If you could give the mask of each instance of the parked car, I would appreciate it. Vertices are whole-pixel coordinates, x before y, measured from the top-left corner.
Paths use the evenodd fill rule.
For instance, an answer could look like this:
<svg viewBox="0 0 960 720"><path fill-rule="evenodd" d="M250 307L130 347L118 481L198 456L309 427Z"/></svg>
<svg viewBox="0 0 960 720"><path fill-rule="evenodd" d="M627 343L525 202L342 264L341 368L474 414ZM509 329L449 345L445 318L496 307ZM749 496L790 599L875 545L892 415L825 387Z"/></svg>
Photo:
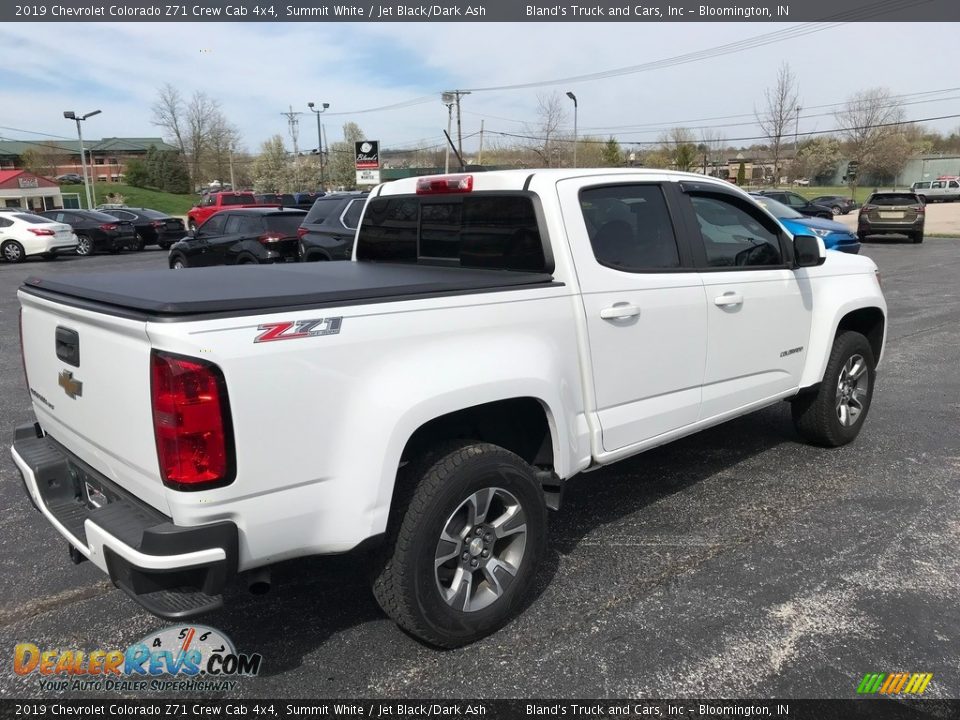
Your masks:
<svg viewBox="0 0 960 720"><path fill-rule="evenodd" d="M769 197L795 210L805 216L810 217L818 217L826 219L830 219L834 216L831 207L813 203L797 193L791 191L781 190L760 190L757 194Z"/></svg>
<svg viewBox="0 0 960 720"><path fill-rule="evenodd" d="M105 208L103 212L118 219L133 223L136 233L133 249L143 250L146 245L157 245L164 250L168 249L178 240L184 237L185 229L183 220L159 211L146 208L131 208L123 206L119 208Z"/></svg>
<svg viewBox="0 0 960 720"><path fill-rule="evenodd" d="M925 204L918 193L903 191L886 191L872 193L860 209L858 221L858 236L862 243L870 235L904 234L914 243L922 243L924 235L925 213Z"/></svg>
<svg viewBox="0 0 960 720"><path fill-rule="evenodd" d="M271 565L313 555L363 553L379 606L410 634L439 647L462 646L497 631L523 608L567 522L548 532L547 510L558 510L569 479L787 399L798 435L817 446L836 447L855 442L869 414L888 324L876 263L865 257L828 252L814 235L791 235L745 193L713 178L659 170L573 169L502 171L401 179L383 184L366 201L352 262L161 273L149 270L30 278L20 287L22 356L35 417L15 428L11 455L49 533L31 532L28 544L66 540L74 560L87 559L148 611L180 621L223 607L234 577L268 585ZM92 623L116 618L119 599L86 608ZM317 589L357 603L357 581ZM629 569L610 562L603 581L615 585ZM763 428L763 419L736 428L745 439ZM837 461L821 451L815 459L825 469ZM53 576L58 570L44 561L36 572ZM566 515L591 509L580 501Z"/></svg>
<svg viewBox="0 0 960 720"><path fill-rule="evenodd" d="M809 201L813 204L825 206L830 208L834 216L843 214L847 214L858 207L858 204L851 198L839 195L821 195Z"/></svg>
<svg viewBox="0 0 960 720"><path fill-rule="evenodd" d="M216 214L204 223L191 235L175 243L170 249L169 264L172 269L218 265L263 264L298 261L297 229L307 214L304 210L259 207L223 211Z"/></svg>
<svg viewBox="0 0 960 720"><path fill-rule="evenodd" d="M784 224L789 231L794 234L813 234L822 239L826 248L854 254L860 253L860 242L856 234L850 231L846 226L833 220L806 217L776 200L770 197L752 193L756 201L765 209Z"/></svg>
<svg viewBox="0 0 960 720"><path fill-rule="evenodd" d="M950 202L960 200L960 179L953 176L943 176L933 181L920 181L916 182L911 185L911 190L919 196L925 202Z"/></svg>
<svg viewBox="0 0 960 720"><path fill-rule="evenodd" d="M227 208L256 207L261 205L252 192L223 191L221 192L210 192L203 195L202 200L187 213L189 230L194 230L216 213Z"/></svg>
<svg viewBox="0 0 960 720"><path fill-rule="evenodd" d="M300 239L299 246L299 256L302 261L307 262L333 260L349 260L352 254L354 239L368 194L364 192L355 192L323 196L315 201L297 232Z"/></svg>
<svg viewBox="0 0 960 720"><path fill-rule="evenodd" d="M284 207L296 207L296 199L293 193L262 193L260 194L255 194L255 198L259 204Z"/></svg>
<svg viewBox="0 0 960 720"><path fill-rule="evenodd" d="M68 224L54 222L45 217L25 212L2 212L0 216L0 254L6 262L17 263L22 262L27 256L38 255L45 259L54 259L58 253L72 253L77 247L77 238Z"/></svg>
<svg viewBox="0 0 960 720"><path fill-rule="evenodd" d="M810 180L805 178L802 178L793 180L793 184L796 186L801 186L805 187L810 185Z"/></svg>
<svg viewBox="0 0 960 720"><path fill-rule="evenodd" d="M83 184L83 178L81 175L74 173L68 173L66 174L59 175L54 178L59 184Z"/></svg>
<svg viewBox="0 0 960 720"><path fill-rule="evenodd" d="M76 252L80 255L88 255L98 251L105 251L116 253L125 248L132 248L136 241L136 231L132 223L101 212L77 209L44 211L38 214L49 219L70 225L77 237Z"/></svg>
<svg viewBox="0 0 960 720"><path fill-rule="evenodd" d="M316 200L325 196L325 193L321 191L317 191L313 192L298 192L293 194L295 207L309 211L312 207Z"/></svg>

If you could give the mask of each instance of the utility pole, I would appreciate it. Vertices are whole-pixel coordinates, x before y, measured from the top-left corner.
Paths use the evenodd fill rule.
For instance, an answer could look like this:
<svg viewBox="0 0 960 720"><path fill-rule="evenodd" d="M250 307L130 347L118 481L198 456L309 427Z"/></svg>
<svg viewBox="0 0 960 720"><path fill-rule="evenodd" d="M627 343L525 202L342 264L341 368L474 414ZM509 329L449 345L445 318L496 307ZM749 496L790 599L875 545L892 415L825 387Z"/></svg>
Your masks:
<svg viewBox="0 0 960 720"><path fill-rule="evenodd" d="M229 150L228 157L229 168L231 189L236 190L236 186L234 170L233 157L233 150L232 145Z"/></svg>
<svg viewBox="0 0 960 720"><path fill-rule="evenodd" d="M81 126L81 121L84 121L93 116L99 114L102 110L96 110L79 117L74 111L63 111L63 118L68 119L75 120L77 128L80 147L81 164L88 210L92 210L94 206L93 201L93 197L88 177L86 158Z"/></svg>
<svg viewBox="0 0 960 720"><path fill-rule="evenodd" d="M479 148L478 159L477 163L482 165L483 149L484 124L484 120L481 119L481 124L479 140Z"/></svg>
<svg viewBox="0 0 960 720"><path fill-rule="evenodd" d="M293 145L295 183L298 191L303 189L300 185L299 160L298 140L299 118L300 112L293 111L291 104L288 112L280 113L288 118L288 129Z"/></svg>

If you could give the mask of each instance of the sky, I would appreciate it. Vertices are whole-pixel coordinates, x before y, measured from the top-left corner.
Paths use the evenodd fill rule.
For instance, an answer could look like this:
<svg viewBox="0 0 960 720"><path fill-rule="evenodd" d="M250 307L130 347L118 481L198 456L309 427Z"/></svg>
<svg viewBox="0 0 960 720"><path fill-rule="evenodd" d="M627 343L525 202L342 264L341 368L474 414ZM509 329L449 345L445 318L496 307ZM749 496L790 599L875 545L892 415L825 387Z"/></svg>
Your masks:
<svg viewBox="0 0 960 720"><path fill-rule="evenodd" d="M229 120L241 130L244 148L255 153L264 140L279 133L292 148L284 111L300 111L299 148L316 148L316 122L306 102L331 103L323 118L328 143L341 139L343 122L353 121L386 149L441 145L448 114L439 94L444 90L473 89L461 102L465 151L474 152L482 119L486 143L515 141L498 133L527 133L536 125L538 97L558 92L568 112L567 127L573 129L573 103L564 96L568 90L577 95L579 135L616 136L622 143L655 141L666 127L710 127L734 145L750 145L760 133L753 117L766 88L774 86L779 65L787 61L798 80L801 106L799 133L836 128L831 106L861 90L882 85L905 99L908 120L960 114L960 74L934 72L936 51L955 47L959 28L955 23L910 24L860 23L832 26L767 23L263 23L125 23L7 23L0 30L5 66L0 79L0 138L42 140L75 137L75 126L61 116L64 110L103 112L85 122L84 137L156 137L163 132L151 123L151 107L163 83L172 83L186 96L201 90L218 101ZM594 79L581 76L674 58L764 35L766 39L746 49L701 60ZM925 124L946 132L960 127L960 116ZM517 89L479 89L558 80L558 84ZM397 109L360 112L420 100Z"/></svg>

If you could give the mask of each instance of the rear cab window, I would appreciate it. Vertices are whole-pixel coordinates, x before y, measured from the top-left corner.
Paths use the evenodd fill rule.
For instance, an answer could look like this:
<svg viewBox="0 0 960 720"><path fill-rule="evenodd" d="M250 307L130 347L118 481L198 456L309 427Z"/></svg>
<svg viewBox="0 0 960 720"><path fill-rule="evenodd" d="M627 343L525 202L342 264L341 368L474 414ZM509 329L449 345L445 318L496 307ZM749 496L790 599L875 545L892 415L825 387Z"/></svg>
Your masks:
<svg viewBox="0 0 960 720"><path fill-rule="evenodd" d="M373 199L367 203L357 240L357 260L364 261L443 265L487 269L539 272L553 272L545 251L533 195L525 192L477 192L467 194L390 196Z"/></svg>
<svg viewBox="0 0 960 720"><path fill-rule="evenodd" d="M233 205L256 204L256 200L252 194L225 194L220 196L220 205L224 206Z"/></svg>
<svg viewBox="0 0 960 720"><path fill-rule="evenodd" d="M866 201L866 205L889 206L916 205L922 203L916 195L908 193L884 193L882 194L874 194Z"/></svg>

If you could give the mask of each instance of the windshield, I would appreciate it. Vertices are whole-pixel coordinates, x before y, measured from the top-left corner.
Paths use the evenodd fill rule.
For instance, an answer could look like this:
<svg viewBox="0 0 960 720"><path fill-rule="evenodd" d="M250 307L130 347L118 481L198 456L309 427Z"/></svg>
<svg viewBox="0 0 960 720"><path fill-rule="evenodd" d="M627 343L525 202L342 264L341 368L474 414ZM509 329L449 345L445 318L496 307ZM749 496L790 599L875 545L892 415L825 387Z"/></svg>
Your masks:
<svg viewBox="0 0 960 720"><path fill-rule="evenodd" d="M762 196L753 196L753 199L771 214L780 219L795 219L805 217L800 213L778 201L768 197Z"/></svg>
<svg viewBox="0 0 960 720"><path fill-rule="evenodd" d="M169 215L165 213L158 211L150 209L144 209L137 211L141 216L150 219L165 219L169 217Z"/></svg>

